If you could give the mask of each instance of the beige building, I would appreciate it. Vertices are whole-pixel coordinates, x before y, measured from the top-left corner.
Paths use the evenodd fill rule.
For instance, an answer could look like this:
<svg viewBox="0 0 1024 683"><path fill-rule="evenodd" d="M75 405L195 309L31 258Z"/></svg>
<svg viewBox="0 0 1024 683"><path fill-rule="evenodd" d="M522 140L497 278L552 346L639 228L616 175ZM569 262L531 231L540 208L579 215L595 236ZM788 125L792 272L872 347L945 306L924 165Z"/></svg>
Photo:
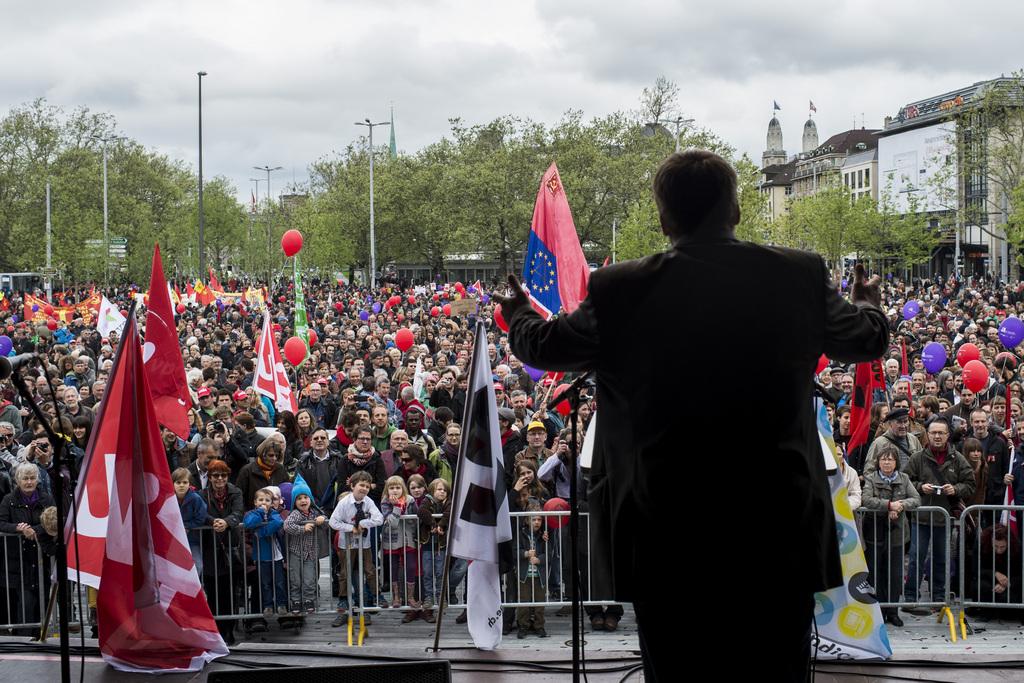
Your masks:
<svg viewBox="0 0 1024 683"><path fill-rule="evenodd" d="M877 148L877 136L878 130L861 128L848 130L834 135L810 152L801 156L796 163L793 184L793 195L797 198L813 194L827 182L833 182L838 177L841 181L844 166L851 155L859 155Z"/></svg>
<svg viewBox="0 0 1024 683"><path fill-rule="evenodd" d="M844 161L841 169L843 185L849 189L851 196L851 201L856 201L867 196L878 202L878 152L877 148L849 155Z"/></svg>

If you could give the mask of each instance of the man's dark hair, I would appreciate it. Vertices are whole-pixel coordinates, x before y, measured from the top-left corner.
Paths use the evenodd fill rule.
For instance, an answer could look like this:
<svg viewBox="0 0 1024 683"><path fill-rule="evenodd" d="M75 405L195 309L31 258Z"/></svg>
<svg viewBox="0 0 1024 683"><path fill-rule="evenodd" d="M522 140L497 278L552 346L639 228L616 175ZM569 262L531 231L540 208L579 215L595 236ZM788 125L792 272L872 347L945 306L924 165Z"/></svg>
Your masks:
<svg viewBox="0 0 1024 683"><path fill-rule="evenodd" d="M435 410L434 419L439 422L446 423L454 418L454 414L452 410L446 406L441 406Z"/></svg>
<svg viewBox="0 0 1024 683"><path fill-rule="evenodd" d="M685 152L671 154L659 167L653 183L653 192L661 214L671 224L669 228L674 235L684 235L694 231L703 224L723 224L734 225L738 218L737 178L734 170L721 156L705 150L690 150Z"/></svg>

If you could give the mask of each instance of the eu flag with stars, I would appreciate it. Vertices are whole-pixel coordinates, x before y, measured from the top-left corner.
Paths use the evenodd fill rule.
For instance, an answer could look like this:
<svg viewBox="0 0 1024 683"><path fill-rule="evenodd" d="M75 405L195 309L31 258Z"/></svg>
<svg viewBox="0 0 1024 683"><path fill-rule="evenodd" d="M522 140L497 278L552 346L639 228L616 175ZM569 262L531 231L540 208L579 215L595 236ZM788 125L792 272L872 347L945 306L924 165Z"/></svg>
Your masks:
<svg viewBox="0 0 1024 683"><path fill-rule="evenodd" d="M537 197L523 269L523 282L534 306L543 316L548 317L561 311L573 312L586 296L589 268L583 253L556 165L552 163L542 180Z"/></svg>

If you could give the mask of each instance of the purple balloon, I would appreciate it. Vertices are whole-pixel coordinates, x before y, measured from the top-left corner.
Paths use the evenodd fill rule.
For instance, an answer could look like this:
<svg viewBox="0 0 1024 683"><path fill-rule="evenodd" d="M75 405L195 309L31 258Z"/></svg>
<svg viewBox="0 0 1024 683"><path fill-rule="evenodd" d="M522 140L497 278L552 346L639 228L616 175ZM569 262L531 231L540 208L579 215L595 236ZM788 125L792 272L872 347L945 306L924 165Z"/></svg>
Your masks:
<svg viewBox="0 0 1024 683"><path fill-rule="evenodd" d="M935 374L939 372L945 367L947 359L947 355L945 347L941 344L937 342L931 342L926 345L922 351L921 357L926 370L931 374Z"/></svg>
<svg viewBox="0 0 1024 683"><path fill-rule="evenodd" d="M39 305L37 304L33 304L31 308L32 311L34 312L38 312L39 310Z"/></svg>
<svg viewBox="0 0 1024 683"><path fill-rule="evenodd" d="M534 368L523 363L523 368L526 372L529 377L534 381L538 381L542 378L546 371Z"/></svg>
<svg viewBox="0 0 1024 683"><path fill-rule="evenodd" d="M904 305L902 310L904 319L906 320L910 320L916 317L920 312L920 304L915 300L909 300Z"/></svg>
<svg viewBox="0 0 1024 683"><path fill-rule="evenodd" d="M476 293L476 288L473 286L469 286L467 289L467 293L472 294Z"/></svg>
<svg viewBox="0 0 1024 683"><path fill-rule="evenodd" d="M363 322L368 321L370 314L367 310L363 310L359 312L359 317Z"/></svg>
<svg viewBox="0 0 1024 683"><path fill-rule="evenodd" d="M376 303L373 303L371 308L374 314L380 313L382 307L380 303L378 302L374 302Z"/></svg>
<svg viewBox="0 0 1024 683"><path fill-rule="evenodd" d="M292 502L292 494L293 482L284 482L279 485L283 503L285 508L289 509L293 507Z"/></svg>
<svg viewBox="0 0 1024 683"><path fill-rule="evenodd" d="M11 321L12 323L16 323L19 321L19 317L16 315L12 315L11 317Z"/></svg>
<svg viewBox="0 0 1024 683"><path fill-rule="evenodd" d="M6 335L2 335L0 338L0 356L6 356L12 351L13 347L13 343L11 339Z"/></svg>
<svg viewBox="0 0 1024 683"><path fill-rule="evenodd" d="M1000 340L1006 348L1013 350L1024 341L1024 321L1012 316L1005 319L999 327L998 334Z"/></svg>
<svg viewBox="0 0 1024 683"><path fill-rule="evenodd" d="M848 280L844 277L841 281L841 289L844 290L847 288L848 284Z"/></svg>
<svg viewBox="0 0 1024 683"><path fill-rule="evenodd" d="M481 300L483 304L485 304L489 303L490 299L490 295L486 293L482 293Z"/></svg>

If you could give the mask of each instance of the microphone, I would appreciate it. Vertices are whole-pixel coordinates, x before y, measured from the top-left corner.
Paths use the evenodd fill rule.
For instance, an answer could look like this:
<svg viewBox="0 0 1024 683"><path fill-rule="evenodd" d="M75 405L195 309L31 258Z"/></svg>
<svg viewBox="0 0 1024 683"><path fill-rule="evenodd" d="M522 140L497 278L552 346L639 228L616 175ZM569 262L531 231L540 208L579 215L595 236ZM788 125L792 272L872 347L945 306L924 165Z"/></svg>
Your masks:
<svg viewBox="0 0 1024 683"><path fill-rule="evenodd" d="M38 358L37 353L25 353L10 357L0 357L0 381L8 378L23 365L34 363Z"/></svg>

